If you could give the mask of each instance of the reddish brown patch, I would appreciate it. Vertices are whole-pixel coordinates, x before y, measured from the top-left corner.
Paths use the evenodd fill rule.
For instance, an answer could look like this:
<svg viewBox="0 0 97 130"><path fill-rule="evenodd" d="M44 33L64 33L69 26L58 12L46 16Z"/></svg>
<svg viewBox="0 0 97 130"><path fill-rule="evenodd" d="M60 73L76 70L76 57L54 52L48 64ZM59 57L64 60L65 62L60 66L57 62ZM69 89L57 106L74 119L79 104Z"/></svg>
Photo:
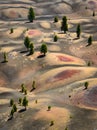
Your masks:
<svg viewBox="0 0 97 130"><path fill-rule="evenodd" d="M35 31L32 30L28 32L28 35L32 35L35 34Z"/></svg>
<svg viewBox="0 0 97 130"><path fill-rule="evenodd" d="M57 56L58 58L58 60L66 62L73 62L74 60L68 57L59 55Z"/></svg>
<svg viewBox="0 0 97 130"><path fill-rule="evenodd" d="M72 77L73 75L79 72L79 70L66 70L62 72L61 72L54 77L56 81L57 80L61 80Z"/></svg>
<svg viewBox="0 0 97 130"><path fill-rule="evenodd" d="M37 30L29 30L28 33L28 35L32 36L30 35L35 36L41 35L41 31Z"/></svg>
<svg viewBox="0 0 97 130"><path fill-rule="evenodd" d="M10 12L10 16L15 18L19 16L18 15L15 11L11 10Z"/></svg>
<svg viewBox="0 0 97 130"><path fill-rule="evenodd" d="M64 71L63 71L59 73L55 76L52 78L48 79L48 82L53 82L66 79L71 77L75 74L80 72L80 70L66 70Z"/></svg>

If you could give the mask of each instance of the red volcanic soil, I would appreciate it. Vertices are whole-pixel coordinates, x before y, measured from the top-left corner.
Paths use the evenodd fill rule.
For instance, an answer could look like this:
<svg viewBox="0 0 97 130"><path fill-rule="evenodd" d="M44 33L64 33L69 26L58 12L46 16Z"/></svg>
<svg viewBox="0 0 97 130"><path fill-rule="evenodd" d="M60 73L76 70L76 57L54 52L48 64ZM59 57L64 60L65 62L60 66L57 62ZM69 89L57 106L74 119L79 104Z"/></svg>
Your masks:
<svg viewBox="0 0 97 130"><path fill-rule="evenodd" d="M32 30L27 33L30 35L32 35L36 32Z"/></svg>
<svg viewBox="0 0 97 130"><path fill-rule="evenodd" d="M29 36L36 36L41 35L41 31L37 30L29 30L27 31Z"/></svg>
<svg viewBox="0 0 97 130"><path fill-rule="evenodd" d="M53 82L66 79L71 77L75 74L80 72L80 70L67 70L63 71L59 73L51 79L47 80L50 82Z"/></svg>
<svg viewBox="0 0 97 130"><path fill-rule="evenodd" d="M58 55L57 57L60 61L69 62L73 62L74 60L70 58L64 56Z"/></svg>
<svg viewBox="0 0 97 130"><path fill-rule="evenodd" d="M18 13L13 10L12 10L8 12L9 17L13 18L17 18L18 17Z"/></svg>

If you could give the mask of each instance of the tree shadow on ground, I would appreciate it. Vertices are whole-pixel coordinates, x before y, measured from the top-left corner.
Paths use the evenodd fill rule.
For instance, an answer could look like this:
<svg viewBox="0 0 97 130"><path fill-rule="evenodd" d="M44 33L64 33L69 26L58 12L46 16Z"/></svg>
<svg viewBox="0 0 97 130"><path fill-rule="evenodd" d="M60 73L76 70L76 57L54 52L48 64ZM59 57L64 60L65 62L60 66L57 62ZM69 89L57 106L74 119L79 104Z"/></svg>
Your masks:
<svg viewBox="0 0 97 130"><path fill-rule="evenodd" d="M17 112L21 113L26 111L26 109L24 108L22 109Z"/></svg>
<svg viewBox="0 0 97 130"><path fill-rule="evenodd" d="M14 117L10 116L7 121L9 121L13 119L13 118Z"/></svg>
<svg viewBox="0 0 97 130"><path fill-rule="evenodd" d="M35 88L33 88L29 91L31 92L35 90Z"/></svg>
<svg viewBox="0 0 97 130"><path fill-rule="evenodd" d="M7 63L9 61L1 61L1 63Z"/></svg>
<svg viewBox="0 0 97 130"><path fill-rule="evenodd" d="M29 51L27 50L23 50L25 51L20 51L20 53L27 53Z"/></svg>
<svg viewBox="0 0 97 130"><path fill-rule="evenodd" d="M77 37L72 40L78 40L80 38Z"/></svg>
<svg viewBox="0 0 97 130"><path fill-rule="evenodd" d="M43 55L40 55L36 58L42 58L46 56L42 54Z"/></svg>

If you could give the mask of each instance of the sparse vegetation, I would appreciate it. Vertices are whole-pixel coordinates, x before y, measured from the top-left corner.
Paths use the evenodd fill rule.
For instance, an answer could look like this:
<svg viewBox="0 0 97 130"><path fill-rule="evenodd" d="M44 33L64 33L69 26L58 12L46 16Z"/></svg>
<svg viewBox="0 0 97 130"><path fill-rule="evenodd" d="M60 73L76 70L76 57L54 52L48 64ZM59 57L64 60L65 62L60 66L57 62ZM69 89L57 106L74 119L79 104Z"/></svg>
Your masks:
<svg viewBox="0 0 97 130"><path fill-rule="evenodd" d="M12 107L10 114L11 118L13 118L14 113L14 109Z"/></svg>
<svg viewBox="0 0 97 130"><path fill-rule="evenodd" d="M22 84L21 85L21 92L24 93L25 91L25 87L24 83Z"/></svg>
<svg viewBox="0 0 97 130"><path fill-rule="evenodd" d="M8 62L7 55L7 53L5 51L3 55L4 57L4 62Z"/></svg>
<svg viewBox="0 0 97 130"><path fill-rule="evenodd" d="M10 106L13 106L14 104L14 100L12 99L10 99Z"/></svg>
<svg viewBox="0 0 97 130"><path fill-rule="evenodd" d="M17 108L16 104L13 104L13 108L11 108L15 111L13 112L17 112Z"/></svg>
<svg viewBox="0 0 97 130"><path fill-rule="evenodd" d="M24 97L23 100L22 104L25 108L26 111L28 105L28 101L26 97Z"/></svg>
<svg viewBox="0 0 97 130"><path fill-rule="evenodd" d="M47 45L46 44L42 44L40 50L40 52L44 54L44 57L46 55L47 51Z"/></svg>
<svg viewBox="0 0 97 130"><path fill-rule="evenodd" d="M85 89L85 90L88 89L89 83L87 82L84 83Z"/></svg>
<svg viewBox="0 0 97 130"><path fill-rule="evenodd" d="M27 95L27 89L25 89L24 92L25 95Z"/></svg>
<svg viewBox="0 0 97 130"><path fill-rule="evenodd" d="M51 121L50 124L50 126L53 126L54 125L54 121Z"/></svg>
<svg viewBox="0 0 97 130"><path fill-rule="evenodd" d="M36 105L38 102L36 99L35 101Z"/></svg>
<svg viewBox="0 0 97 130"><path fill-rule="evenodd" d="M56 16L55 15L54 20L55 23L58 22L58 17Z"/></svg>
<svg viewBox="0 0 97 130"><path fill-rule="evenodd" d="M24 44L28 51L30 47L30 40L28 36L26 38L25 36L24 43Z"/></svg>
<svg viewBox="0 0 97 130"><path fill-rule="evenodd" d="M89 36L88 41L88 45L87 46L93 45L92 44L92 36Z"/></svg>
<svg viewBox="0 0 97 130"><path fill-rule="evenodd" d="M51 109L51 106L48 106L48 111L52 110Z"/></svg>
<svg viewBox="0 0 97 130"><path fill-rule="evenodd" d="M28 14L28 18L29 22L33 22L33 21L35 18L35 13L32 7L30 7L29 10Z"/></svg>
<svg viewBox="0 0 97 130"><path fill-rule="evenodd" d="M19 103L21 106L22 102L22 98L19 98Z"/></svg>
<svg viewBox="0 0 97 130"><path fill-rule="evenodd" d="M58 38L58 36L56 34L54 37L54 42L57 42Z"/></svg>
<svg viewBox="0 0 97 130"><path fill-rule="evenodd" d="M65 34L68 30L67 17L65 15L62 19L61 27L61 31L64 31Z"/></svg>
<svg viewBox="0 0 97 130"><path fill-rule="evenodd" d="M91 62L89 61L88 60L87 66L91 66Z"/></svg>
<svg viewBox="0 0 97 130"><path fill-rule="evenodd" d="M68 130L67 126L65 129L66 130Z"/></svg>
<svg viewBox="0 0 97 130"><path fill-rule="evenodd" d="M10 29L10 34L14 33L13 32L13 28Z"/></svg>
<svg viewBox="0 0 97 130"><path fill-rule="evenodd" d="M34 47L33 43L30 43L30 48L29 46L30 50L30 55L34 54Z"/></svg>
<svg viewBox="0 0 97 130"><path fill-rule="evenodd" d="M36 84L35 79L32 84L32 90L36 89Z"/></svg>

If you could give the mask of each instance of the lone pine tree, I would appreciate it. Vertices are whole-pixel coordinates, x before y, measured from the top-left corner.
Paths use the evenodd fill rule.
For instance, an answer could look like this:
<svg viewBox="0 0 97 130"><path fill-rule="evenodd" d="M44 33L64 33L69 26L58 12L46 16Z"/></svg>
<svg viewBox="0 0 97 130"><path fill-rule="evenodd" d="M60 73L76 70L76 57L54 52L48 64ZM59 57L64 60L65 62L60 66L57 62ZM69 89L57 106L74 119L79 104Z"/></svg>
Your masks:
<svg viewBox="0 0 97 130"><path fill-rule="evenodd" d="M26 38L25 36L24 43L24 44L27 49L27 51L30 47L30 40L28 36Z"/></svg>
<svg viewBox="0 0 97 130"><path fill-rule="evenodd" d="M17 112L17 107L15 103L13 106L14 113L15 112Z"/></svg>
<svg viewBox="0 0 97 130"><path fill-rule="evenodd" d="M8 62L7 57L7 53L5 51L3 55L4 59L4 62Z"/></svg>
<svg viewBox="0 0 97 130"><path fill-rule="evenodd" d="M57 42L58 38L58 36L56 34L54 37L54 42Z"/></svg>
<svg viewBox="0 0 97 130"><path fill-rule="evenodd" d="M88 41L88 45L89 47L92 43L92 36L89 36Z"/></svg>
<svg viewBox="0 0 97 130"><path fill-rule="evenodd" d="M13 108L12 107L10 114L11 118L13 118L14 112L15 112Z"/></svg>
<svg viewBox="0 0 97 130"><path fill-rule="evenodd" d="M10 106L13 106L14 104L14 100L12 99L10 99Z"/></svg>
<svg viewBox="0 0 97 130"><path fill-rule="evenodd" d="M67 17L65 15L62 19L61 27L61 31L64 31L65 34L67 30L68 32L68 30Z"/></svg>
<svg viewBox="0 0 97 130"><path fill-rule="evenodd" d="M32 84L32 90L36 89L36 84L35 79Z"/></svg>
<svg viewBox="0 0 97 130"><path fill-rule="evenodd" d="M47 51L47 45L46 44L42 44L40 50L40 52L44 54L44 57L46 55Z"/></svg>
<svg viewBox="0 0 97 130"><path fill-rule="evenodd" d="M26 107L28 106L28 101L26 97L24 97L23 100L22 104L25 108L26 111Z"/></svg>
<svg viewBox="0 0 97 130"><path fill-rule="evenodd" d="M58 22L58 17L56 16L55 15L54 20L55 23Z"/></svg>
<svg viewBox="0 0 97 130"><path fill-rule="evenodd" d="M25 86L23 82L21 85L21 92L23 93L25 90Z"/></svg>
<svg viewBox="0 0 97 130"><path fill-rule="evenodd" d="M32 7L29 8L28 16L28 20L31 22L33 22L34 18L35 20L35 15L34 11Z"/></svg>
<svg viewBox="0 0 97 130"><path fill-rule="evenodd" d="M29 52L30 55L34 54L34 47L33 43L30 43L30 54Z"/></svg>

